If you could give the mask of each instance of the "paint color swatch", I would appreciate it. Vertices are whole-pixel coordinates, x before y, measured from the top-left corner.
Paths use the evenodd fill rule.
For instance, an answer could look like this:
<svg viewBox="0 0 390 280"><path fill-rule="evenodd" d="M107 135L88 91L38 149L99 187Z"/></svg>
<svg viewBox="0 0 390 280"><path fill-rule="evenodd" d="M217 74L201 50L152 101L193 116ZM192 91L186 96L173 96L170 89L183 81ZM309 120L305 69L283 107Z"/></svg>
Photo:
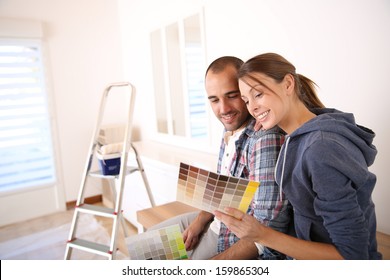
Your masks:
<svg viewBox="0 0 390 280"><path fill-rule="evenodd" d="M177 190L177 200L184 203L211 213L215 210L224 211L224 207L231 207L240 209L245 214L260 183L250 180L222 175L192 166L187 164L181 163L180 166Z"/></svg>
<svg viewBox="0 0 390 280"><path fill-rule="evenodd" d="M126 238L126 242L130 257L131 260L173 260L188 259L187 252L183 240L179 225L177 223L176 225L149 231Z"/></svg>

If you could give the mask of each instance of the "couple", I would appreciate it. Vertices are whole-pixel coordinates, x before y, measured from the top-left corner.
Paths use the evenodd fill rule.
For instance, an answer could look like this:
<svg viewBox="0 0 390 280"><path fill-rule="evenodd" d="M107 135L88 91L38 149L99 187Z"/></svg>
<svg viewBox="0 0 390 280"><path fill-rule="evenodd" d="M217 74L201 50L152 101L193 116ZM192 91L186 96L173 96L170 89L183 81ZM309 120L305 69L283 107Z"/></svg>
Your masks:
<svg viewBox="0 0 390 280"><path fill-rule="evenodd" d="M261 182L246 214L236 209L226 209L227 215L218 211L212 214L204 211L179 216L154 227L179 223L183 230L183 238L191 259L281 259L285 258L302 259L381 259L381 254L377 251L375 211L371 196L377 177L367 169L374 161L377 152L372 142L375 135L372 131L356 124L353 115L324 107L316 95L314 82L302 75L296 73L294 66L279 54L267 53L253 57L244 63L236 57L222 57L212 62L206 72L205 86L210 104L216 116L225 127L218 164L218 172L229 176L242 177Z"/></svg>

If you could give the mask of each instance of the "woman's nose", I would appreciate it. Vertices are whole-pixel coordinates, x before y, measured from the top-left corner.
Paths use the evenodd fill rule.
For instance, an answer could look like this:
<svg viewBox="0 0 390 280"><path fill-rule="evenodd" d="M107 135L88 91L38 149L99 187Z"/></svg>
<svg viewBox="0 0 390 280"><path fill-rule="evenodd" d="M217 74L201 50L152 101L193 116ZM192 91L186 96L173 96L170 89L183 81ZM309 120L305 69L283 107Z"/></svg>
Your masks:
<svg viewBox="0 0 390 280"><path fill-rule="evenodd" d="M252 101L253 102L248 102L248 111L251 113L256 113L258 110L258 105L256 104Z"/></svg>

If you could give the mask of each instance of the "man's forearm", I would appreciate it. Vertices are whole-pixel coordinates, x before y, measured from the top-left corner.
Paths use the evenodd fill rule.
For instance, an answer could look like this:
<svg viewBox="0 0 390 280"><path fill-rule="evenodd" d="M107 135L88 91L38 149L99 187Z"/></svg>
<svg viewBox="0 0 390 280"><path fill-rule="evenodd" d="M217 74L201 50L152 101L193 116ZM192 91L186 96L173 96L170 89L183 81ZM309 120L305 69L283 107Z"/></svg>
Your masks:
<svg viewBox="0 0 390 280"><path fill-rule="evenodd" d="M210 259L215 260L245 260L256 259L258 255L258 250L254 243L249 241L244 240L240 240L234 244L226 250Z"/></svg>
<svg viewBox="0 0 390 280"><path fill-rule="evenodd" d="M205 211L201 211L196 218L198 221L199 222L204 226L214 218L214 215L210 213Z"/></svg>

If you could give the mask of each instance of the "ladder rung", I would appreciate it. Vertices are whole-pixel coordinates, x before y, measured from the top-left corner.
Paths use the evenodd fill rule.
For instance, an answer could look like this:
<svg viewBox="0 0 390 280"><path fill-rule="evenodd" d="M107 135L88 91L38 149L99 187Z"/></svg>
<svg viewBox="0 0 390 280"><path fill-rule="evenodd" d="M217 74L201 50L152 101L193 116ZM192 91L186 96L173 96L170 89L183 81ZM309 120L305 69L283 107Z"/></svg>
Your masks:
<svg viewBox="0 0 390 280"><path fill-rule="evenodd" d="M80 212L89 214L98 215L100 216L112 218L116 216L117 214L114 210L113 208L109 208L105 207L92 205L88 204L83 204L79 206L76 206L76 210Z"/></svg>
<svg viewBox="0 0 390 280"><path fill-rule="evenodd" d="M93 242L86 240L77 238L71 241L68 241L67 246L92 253L97 254L111 258L112 254L112 253L109 246Z"/></svg>
<svg viewBox="0 0 390 280"><path fill-rule="evenodd" d="M98 169L97 171L93 171L88 174L92 177L93 177L109 179L117 179L119 177L119 173L118 175L103 175ZM139 171L139 169L138 167L134 167L129 166L126 170L126 175L132 174L134 172Z"/></svg>

